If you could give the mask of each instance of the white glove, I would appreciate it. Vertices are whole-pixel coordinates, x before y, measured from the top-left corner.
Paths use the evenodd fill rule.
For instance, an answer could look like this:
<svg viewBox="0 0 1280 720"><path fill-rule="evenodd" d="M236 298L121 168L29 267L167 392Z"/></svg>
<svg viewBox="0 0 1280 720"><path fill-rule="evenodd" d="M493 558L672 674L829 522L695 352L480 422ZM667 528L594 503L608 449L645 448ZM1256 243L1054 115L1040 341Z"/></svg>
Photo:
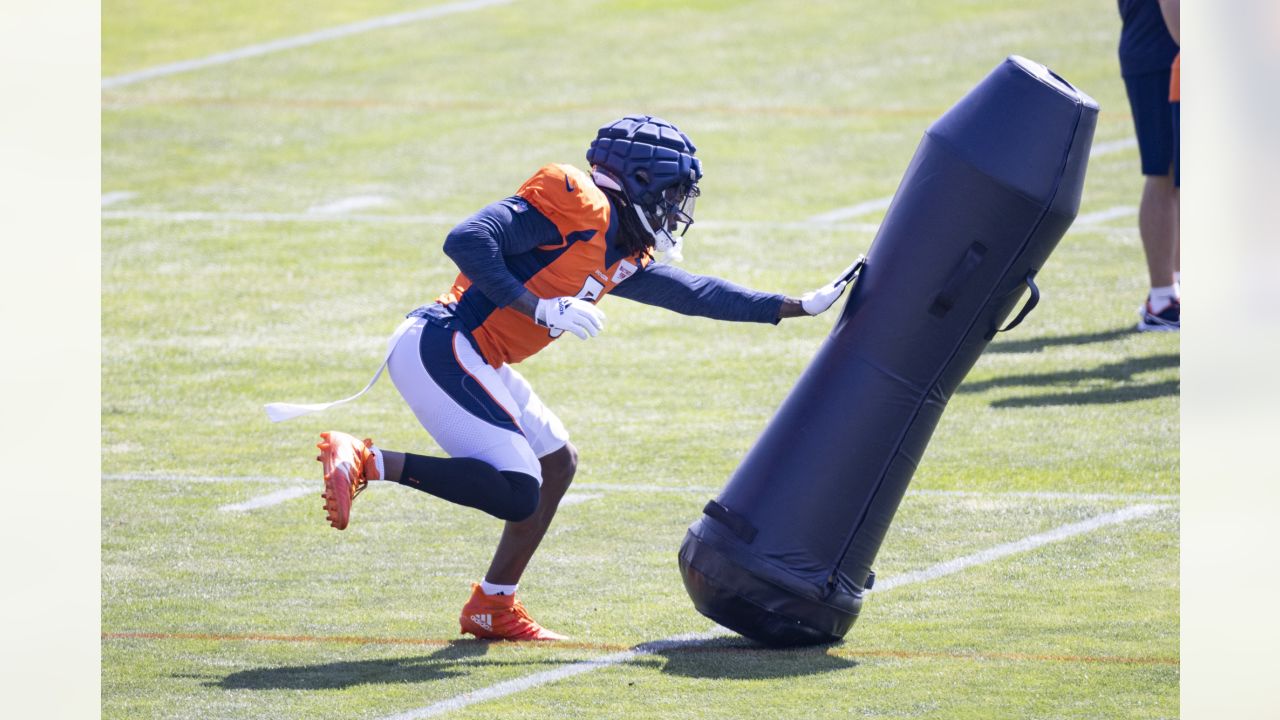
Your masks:
<svg viewBox="0 0 1280 720"><path fill-rule="evenodd" d="M840 273L835 280L817 289L804 294L800 299L802 308L809 316L815 316L827 310L839 299L848 283L855 277L860 264L865 259L860 258Z"/></svg>
<svg viewBox="0 0 1280 720"><path fill-rule="evenodd" d="M551 329L554 337L567 330L584 340L597 335L603 328L605 315L591 303L574 297L559 297L538 300L535 312L535 320L538 324Z"/></svg>

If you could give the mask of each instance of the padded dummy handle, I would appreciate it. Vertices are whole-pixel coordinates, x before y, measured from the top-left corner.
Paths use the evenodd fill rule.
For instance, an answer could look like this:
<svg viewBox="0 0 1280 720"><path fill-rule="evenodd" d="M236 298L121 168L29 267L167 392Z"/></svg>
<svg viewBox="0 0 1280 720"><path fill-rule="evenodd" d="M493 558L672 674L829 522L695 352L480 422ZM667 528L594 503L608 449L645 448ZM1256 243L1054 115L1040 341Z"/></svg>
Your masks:
<svg viewBox="0 0 1280 720"><path fill-rule="evenodd" d="M950 277L929 308L929 312L936 317L944 317L955 304L968 281L980 265L987 251L987 247L979 242L974 242L966 251L964 255L953 270Z"/></svg>
<svg viewBox="0 0 1280 720"><path fill-rule="evenodd" d="M1033 269L1029 271L1025 278L1025 282L1031 293L1029 299L1011 322L1003 328L998 329L994 328L988 333L986 339L991 339L998 332L1006 332L1018 326L1025 318L1037 305L1040 299L1040 293L1034 279L1037 271Z"/></svg>

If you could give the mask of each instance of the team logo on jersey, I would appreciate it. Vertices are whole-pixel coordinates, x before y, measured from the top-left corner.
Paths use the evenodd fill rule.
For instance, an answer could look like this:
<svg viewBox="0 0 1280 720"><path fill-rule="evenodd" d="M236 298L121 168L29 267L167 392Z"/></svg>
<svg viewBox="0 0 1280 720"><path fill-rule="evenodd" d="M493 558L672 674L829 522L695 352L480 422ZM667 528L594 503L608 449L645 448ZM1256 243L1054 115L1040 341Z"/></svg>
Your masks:
<svg viewBox="0 0 1280 720"><path fill-rule="evenodd" d="M594 273L596 277L602 281L607 281L608 277L605 273L599 270L595 270Z"/></svg>
<svg viewBox="0 0 1280 720"><path fill-rule="evenodd" d="M626 260L622 260L611 281L616 284L621 282L635 273L638 269L636 265Z"/></svg>
<svg viewBox="0 0 1280 720"><path fill-rule="evenodd" d="M524 213L529 207L527 201L520 197L513 197L506 198L503 202L516 213Z"/></svg>

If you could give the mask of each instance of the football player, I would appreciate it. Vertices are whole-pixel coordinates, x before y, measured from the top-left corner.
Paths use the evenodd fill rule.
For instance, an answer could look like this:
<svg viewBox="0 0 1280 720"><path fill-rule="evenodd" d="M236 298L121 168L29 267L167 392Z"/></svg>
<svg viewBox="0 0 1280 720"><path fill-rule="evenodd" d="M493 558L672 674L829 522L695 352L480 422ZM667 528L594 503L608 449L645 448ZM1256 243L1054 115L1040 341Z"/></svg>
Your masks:
<svg viewBox="0 0 1280 720"><path fill-rule="evenodd" d="M484 639L555 640L565 637L535 623L515 595L519 580L548 528L575 473L578 454L564 425L513 367L567 332L587 340L605 329L605 316L597 306L610 293L684 314L723 320L767 323L825 312L839 298L852 272L852 267L831 283L797 298L751 290L721 279L691 274L655 257L678 258L684 233L692 223L703 168L690 139L672 124L653 116L633 115L601 127L587 152L588 171L565 164L550 164L537 171L513 195L481 209L449 232L443 249L461 270L452 286L433 303L414 310L393 337L386 364L393 382L424 428L449 456L437 457L394 451L337 431L322 433L320 445L328 522L340 531L348 526L353 499L371 482L395 482L506 520L493 560L461 612L461 631Z"/></svg>

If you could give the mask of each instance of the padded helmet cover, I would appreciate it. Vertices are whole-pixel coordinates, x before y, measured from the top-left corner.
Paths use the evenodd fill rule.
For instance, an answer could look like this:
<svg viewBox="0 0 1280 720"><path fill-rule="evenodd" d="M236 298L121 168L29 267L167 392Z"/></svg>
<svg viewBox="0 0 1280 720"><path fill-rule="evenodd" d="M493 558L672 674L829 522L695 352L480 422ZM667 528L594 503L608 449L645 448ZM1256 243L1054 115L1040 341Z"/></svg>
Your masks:
<svg viewBox="0 0 1280 720"><path fill-rule="evenodd" d="M682 183L692 185L702 178L701 162L694 156L696 149L688 137L673 125L659 118L647 115L629 115L599 129L586 154L587 161L617 179L631 202L644 207L653 207L658 205L666 188Z"/></svg>

